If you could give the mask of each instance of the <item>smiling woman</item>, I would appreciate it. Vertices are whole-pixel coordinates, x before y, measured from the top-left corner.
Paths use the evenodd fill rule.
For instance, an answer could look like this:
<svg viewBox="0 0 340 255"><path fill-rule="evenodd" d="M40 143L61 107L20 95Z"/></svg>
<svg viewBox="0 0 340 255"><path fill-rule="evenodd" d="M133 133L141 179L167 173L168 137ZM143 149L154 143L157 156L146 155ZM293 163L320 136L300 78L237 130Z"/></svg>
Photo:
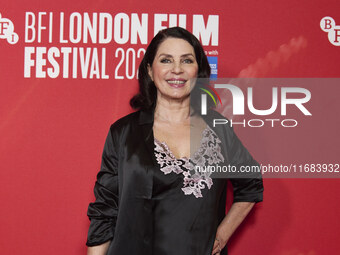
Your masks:
<svg viewBox="0 0 340 255"><path fill-rule="evenodd" d="M175 38L169 38L160 45L154 60L152 66L148 66L148 72L157 89L157 99L159 104L159 100L180 99L189 99L192 79L197 77L198 65L196 61L195 53L193 48L186 40Z"/></svg>
<svg viewBox="0 0 340 255"><path fill-rule="evenodd" d="M210 123L190 107L190 95L195 83L196 78L209 78L210 68L202 47L197 39L187 31L176 26L159 32L151 42L146 51L139 68L139 78L140 92L129 101L132 107L139 110L117 121L111 127L104 148L101 169L98 174L95 189L96 202L89 204L88 215L91 221L88 236L88 255L139 254L200 255L227 254L226 244L232 234L248 213L256 202L262 201L263 186L261 176L255 175L246 178L230 179L234 189L234 204L225 216L226 188L226 179L213 179L209 172L196 171L197 166L202 167L213 164L243 166L257 164L229 127L212 127ZM202 139L190 141L191 132ZM211 117L219 117L218 113L210 110Z"/></svg>

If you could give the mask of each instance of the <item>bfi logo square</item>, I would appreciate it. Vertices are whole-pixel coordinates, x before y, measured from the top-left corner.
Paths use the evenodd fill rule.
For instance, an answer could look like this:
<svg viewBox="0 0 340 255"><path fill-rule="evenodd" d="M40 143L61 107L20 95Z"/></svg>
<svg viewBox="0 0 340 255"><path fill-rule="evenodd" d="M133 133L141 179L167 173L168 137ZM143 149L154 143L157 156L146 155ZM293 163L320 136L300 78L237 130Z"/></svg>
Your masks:
<svg viewBox="0 0 340 255"><path fill-rule="evenodd" d="M337 26L333 18L332 17L326 16L327 17L322 18L320 22L320 26L323 31L328 33L328 38L331 44L332 44L335 46L340 46L340 26Z"/></svg>

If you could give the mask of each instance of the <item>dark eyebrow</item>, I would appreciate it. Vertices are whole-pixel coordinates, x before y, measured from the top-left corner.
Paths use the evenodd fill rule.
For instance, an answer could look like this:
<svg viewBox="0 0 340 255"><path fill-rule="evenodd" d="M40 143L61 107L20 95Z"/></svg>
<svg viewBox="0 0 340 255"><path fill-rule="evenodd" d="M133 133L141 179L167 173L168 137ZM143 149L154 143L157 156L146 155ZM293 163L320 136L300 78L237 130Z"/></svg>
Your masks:
<svg viewBox="0 0 340 255"><path fill-rule="evenodd" d="M189 56L193 57L195 56L191 53L187 53L189 54L185 54L180 57L189 57Z"/></svg>
<svg viewBox="0 0 340 255"><path fill-rule="evenodd" d="M162 56L166 57L173 58L173 56L169 54L168 54L163 53L158 56L160 57L164 57ZM181 55L181 58L185 57L189 57L189 56L193 57L195 56L191 53L189 53Z"/></svg>
<svg viewBox="0 0 340 255"><path fill-rule="evenodd" d="M159 57L164 57L162 56L172 58L173 56L169 54L165 54L163 53L158 56Z"/></svg>

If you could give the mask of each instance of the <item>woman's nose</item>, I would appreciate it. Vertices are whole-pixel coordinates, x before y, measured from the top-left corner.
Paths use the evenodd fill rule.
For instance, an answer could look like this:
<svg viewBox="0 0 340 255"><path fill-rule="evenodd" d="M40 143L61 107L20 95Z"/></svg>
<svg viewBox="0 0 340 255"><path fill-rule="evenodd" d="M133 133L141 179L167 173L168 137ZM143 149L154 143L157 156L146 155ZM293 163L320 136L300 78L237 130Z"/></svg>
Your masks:
<svg viewBox="0 0 340 255"><path fill-rule="evenodd" d="M178 74L178 73L182 73L183 71L181 64L182 63L178 63L176 61L173 65L173 67L172 72Z"/></svg>

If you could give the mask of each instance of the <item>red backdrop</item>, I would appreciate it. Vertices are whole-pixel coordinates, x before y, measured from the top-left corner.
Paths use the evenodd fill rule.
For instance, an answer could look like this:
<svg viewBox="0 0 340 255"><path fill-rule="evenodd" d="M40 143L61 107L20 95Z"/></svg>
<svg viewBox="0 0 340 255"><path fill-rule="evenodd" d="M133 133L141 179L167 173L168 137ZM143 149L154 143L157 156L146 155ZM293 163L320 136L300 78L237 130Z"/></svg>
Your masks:
<svg viewBox="0 0 340 255"><path fill-rule="evenodd" d="M160 24L166 27L175 20L180 20L191 31L203 29L197 26L203 21L207 28L207 34L200 30L208 55L218 58L218 77L272 77L315 78L339 77L340 47L333 45L328 38L328 33L319 28L321 19L328 16L340 24L340 6L338 1L262 1L235 1L231 0L191 1L98 1L41 1L33 0L23 3L18 0L1 2L0 39L0 134L0 199L1 203L0 232L0 244L1 254L21 255L38 254L85 254L85 243L89 222L86 215L88 203L94 199L92 191L96 174L99 168L102 149L110 124L131 111L128 104L129 98L137 91L136 70L143 54L142 50L153 36L155 27ZM230 241L230 255L252 254L299 255L338 254L338 236L340 225L338 218L340 211L339 173L334 178L310 179L265 179L264 202L258 205ZM305 125L294 129L278 129L258 136L255 130L238 128L239 135L258 161L298 162L301 157L300 163L339 163L338 98L339 88L320 84L312 93L312 116ZM92 32L96 41L89 36L86 42L82 33L87 13L92 23L97 13L97 25ZM101 26L104 31L100 42L99 24L105 12L112 18L112 39L107 32L108 22ZM80 25L80 30L70 31L70 25ZM9 30L11 21L14 26L14 32ZM73 70L77 70L77 78L73 78ZM16 33L20 39L14 44ZM68 62L68 74L64 69ZM74 59L78 62L75 68Z"/></svg>

